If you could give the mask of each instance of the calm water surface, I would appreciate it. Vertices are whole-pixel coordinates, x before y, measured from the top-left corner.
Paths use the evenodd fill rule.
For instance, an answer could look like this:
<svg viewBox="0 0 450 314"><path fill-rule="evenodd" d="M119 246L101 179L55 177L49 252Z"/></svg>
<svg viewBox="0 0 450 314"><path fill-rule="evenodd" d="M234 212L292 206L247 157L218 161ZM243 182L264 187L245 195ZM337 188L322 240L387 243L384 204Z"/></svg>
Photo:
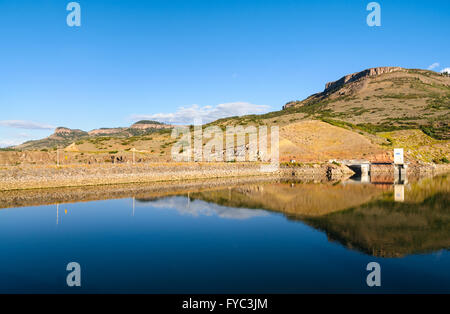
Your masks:
<svg viewBox="0 0 450 314"><path fill-rule="evenodd" d="M0 213L0 292L132 292L155 293L215 293L378 292L450 292L450 232L449 177L439 177L401 186L365 184L350 181L331 184L297 183L270 183L226 188L158 198L132 198L2 209ZM75 261L81 265L82 287L69 289L66 284L66 264ZM381 287L369 288L366 284L366 265L373 260L381 265Z"/></svg>

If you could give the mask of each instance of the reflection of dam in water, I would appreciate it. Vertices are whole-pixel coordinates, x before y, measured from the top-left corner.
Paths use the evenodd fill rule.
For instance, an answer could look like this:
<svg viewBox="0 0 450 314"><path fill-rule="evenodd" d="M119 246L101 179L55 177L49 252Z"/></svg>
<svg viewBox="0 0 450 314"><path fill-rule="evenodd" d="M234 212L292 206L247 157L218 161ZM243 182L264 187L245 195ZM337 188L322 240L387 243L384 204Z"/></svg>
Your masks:
<svg viewBox="0 0 450 314"><path fill-rule="evenodd" d="M339 161L354 171L356 177L359 177L361 182L365 182L375 184L406 184L407 182L406 176L407 166L404 159L403 148L395 148L394 151L393 159L386 156L369 160L345 160Z"/></svg>
<svg viewBox="0 0 450 314"><path fill-rule="evenodd" d="M350 182L370 183L378 186L382 188L390 189L393 184L394 187L394 197L395 201L404 201L404 186L408 183L407 176L407 166L403 164L398 164L387 162L372 163L364 160L356 160L352 161L346 161L345 164L356 173L350 178Z"/></svg>
<svg viewBox="0 0 450 314"><path fill-rule="evenodd" d="M372 184L376 186L381 189L390 190L394 186L394 200L396 201L403 202L405 199L405 187L408 183L406 176L402 176L401 180L396 181L393 177L384 173L376 173L374 174L370 174L362 176L355 175L349 179L346 183L363 183Z"/></svg>

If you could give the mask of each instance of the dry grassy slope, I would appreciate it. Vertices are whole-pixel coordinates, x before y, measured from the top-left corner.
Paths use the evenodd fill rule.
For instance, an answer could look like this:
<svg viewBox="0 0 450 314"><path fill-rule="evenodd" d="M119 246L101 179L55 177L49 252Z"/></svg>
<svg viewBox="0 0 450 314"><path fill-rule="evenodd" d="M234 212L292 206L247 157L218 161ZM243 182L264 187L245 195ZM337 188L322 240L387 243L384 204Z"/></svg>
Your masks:
<svg viewBox="0 0 450 314"><path fill-rule="evenodd" d="M379 126L379 129L409 128L423 126L429 126L424 130L437 138L450 138L449 124L450 118L450 77L441 75L432 71L395 68L395 71L379 74L359 76L355 73L357 79L333 85L321 93L313 95L302 101L297 101L286 104L286 113L299 112L304 112L309 115L321 118L331 118L355 124ZM375 68L379 69L390 69L388 68Z"/></svg>
<svg viewBox="0 0 450 314"><path fill-rule="evenodd" d="M346 129L337 127L321 121L301 121L281 127L280 132L280 151L282 162L286 159L294 159L300 161L327 161L331 159L357 159L379 154L385 152L381 147L372 143L368 138L364 136Z"/></svg>
<svg viewBox="0 0 450 314"><path fill-rule="evenodd" d="M450 158L450 131L449 127L450 117L450 77L444 76L432 71L422 70L411 70L399 68L374 68L347 76L335 82L328 83L325 91L311 96L304 100L288 103L283 110L261 115L253 115L223 119L213 123L223 128L229 125L278 125L286 135L280 134L282 158L287 159L294 156L299 160L342 158L355 158L381 151L392 152L394 147L405 147L408 161L444 162ZM307 122L315 125L313 133L303 121L314 119L325 121L332 125L340 127L341 132L334 128L328 128L322 124ZM358 138L357 134L365 136L366 140ZM346 128L348 132L341 131Z"/></svg>

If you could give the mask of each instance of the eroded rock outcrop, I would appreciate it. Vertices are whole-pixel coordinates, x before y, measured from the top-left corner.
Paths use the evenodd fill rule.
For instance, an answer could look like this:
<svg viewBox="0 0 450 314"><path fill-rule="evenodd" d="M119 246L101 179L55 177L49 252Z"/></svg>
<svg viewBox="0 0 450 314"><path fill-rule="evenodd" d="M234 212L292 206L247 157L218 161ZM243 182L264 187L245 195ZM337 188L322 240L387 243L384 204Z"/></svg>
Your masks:
<svg viewBox="0 0 450 314"><path fill-rule="evenodd" d="M336 81L326 83L325 89L324 91L325 93L336 90L348 83L353 82L366 77L370 77L377 76L382 74L405 70L400 67L375 67L377 68L372 68L359 72L347 75Z"/></svg>
<svg viewBox="0 0 450 314"><path fill-rule="evenodd" d="M336 81L326 83L325 88L323 92L312 95L306 99L302 101L292 101L287 103L283 108L284 109L306 105L310 103L326 99L332 96L344 96L353 94L360 90L364 87L366 83L368 78L375 77L380 75L394 72L407 71L406 69L399 67L375 67L363 71L350 74L343 77Z"/></svg>

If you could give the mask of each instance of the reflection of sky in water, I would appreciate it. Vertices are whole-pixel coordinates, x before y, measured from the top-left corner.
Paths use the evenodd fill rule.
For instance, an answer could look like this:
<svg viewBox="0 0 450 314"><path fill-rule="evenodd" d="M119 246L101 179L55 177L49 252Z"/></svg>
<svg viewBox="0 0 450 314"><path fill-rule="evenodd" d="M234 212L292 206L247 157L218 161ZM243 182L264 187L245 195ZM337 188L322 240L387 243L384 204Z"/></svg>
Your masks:
<svg viewBox="0 0 450 314"><path fill-rule="evenodd" d="M227 207L199 200L190 200L186 197L182 196L171 197L163 198L152 201L140 202L136 199L136 207L143 207L147 206L160 209L175 209L181 214L185 214L194 216L198 216L202 215L207 216L211 216L215 215L221 218L234 219L248 219L254 217L268 216L267 211L256 209L244 209Z"/></svg>

